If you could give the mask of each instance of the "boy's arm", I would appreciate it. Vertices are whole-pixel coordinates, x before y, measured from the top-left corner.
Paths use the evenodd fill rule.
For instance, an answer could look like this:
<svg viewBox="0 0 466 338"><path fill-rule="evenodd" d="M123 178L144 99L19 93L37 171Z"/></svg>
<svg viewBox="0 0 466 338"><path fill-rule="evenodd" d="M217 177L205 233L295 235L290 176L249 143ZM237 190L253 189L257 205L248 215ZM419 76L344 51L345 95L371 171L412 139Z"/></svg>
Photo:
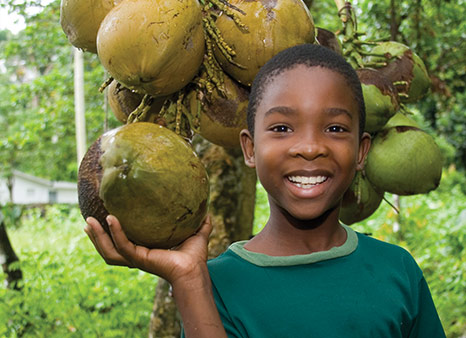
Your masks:
<svg viewBox="0 0 466 338"><path fill-rule="evenodd" d="M211 282L207 267L207 248L208 238L212 228L209 217L204 223L198 233L190 237L174 250L150 249L136 245L129 241L121 228L119 221L113 216L108 216L107 220L112 238L107 234L97 220L91 217L87 219L85 230L98 252L108 264L126 266L133 268L137 268L164 278L172 285L175 301L182 317L186 338L203 337L209 338L214 337L227 337L214 301Z"/></svg>
<svg viewBox="0 0 466 338"><path fill-rule="evenodd" d="M213 297L210 277L206 265L199 267L199 272L193 280L181 280L176 283L172 284L174 297L183 322L185 337L189 338L198 337L227 337Z"/></svg>

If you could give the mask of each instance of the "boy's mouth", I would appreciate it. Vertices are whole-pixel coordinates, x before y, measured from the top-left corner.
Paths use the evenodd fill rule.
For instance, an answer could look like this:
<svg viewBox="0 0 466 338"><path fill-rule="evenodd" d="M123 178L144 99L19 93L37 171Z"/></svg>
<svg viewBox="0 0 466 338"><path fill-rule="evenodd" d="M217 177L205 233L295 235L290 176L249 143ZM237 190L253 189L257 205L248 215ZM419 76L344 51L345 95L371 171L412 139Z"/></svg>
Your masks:
<svg viewBox="0 0 466 338"><path fill-rule="evenodd" d="M288 176L287 179L292 183L298 187L301 188L310 188L326 181L329 178L326 176L322 176L318 175L320 176Z"/></svg>

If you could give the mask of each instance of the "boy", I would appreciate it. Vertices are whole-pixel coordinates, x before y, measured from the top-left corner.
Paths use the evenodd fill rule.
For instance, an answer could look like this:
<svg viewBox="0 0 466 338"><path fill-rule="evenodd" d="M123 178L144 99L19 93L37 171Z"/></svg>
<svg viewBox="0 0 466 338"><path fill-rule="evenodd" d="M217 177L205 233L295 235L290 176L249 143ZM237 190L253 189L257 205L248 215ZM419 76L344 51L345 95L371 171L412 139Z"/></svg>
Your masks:
<svg viewBox="0 0 466 338"><path fill-rule="evenodd" d="M175 300L182 317L186 337L400 337L445 337L444 333L422 273L412 257L403 249L362 235L339 223L338 218L341 200L357 170L361 170L370 145L370 136L363 132L365 116L363 97L357 75L341 56L317 45L301 45L286 50L276 55L261 69L252 86L248 111L248 130L242 130L240 137L246 165L256 169L258 177L268 194L271 216L262 231L249 241L235 243L222 255L206 264L208 236L211 230L210 220L206 220L200 231L174 250L150 250L129 243L115 217L108 217L114 243L93 218L88 219L87 233L107 263L136 267L167 279L172 284Z"/></svg>

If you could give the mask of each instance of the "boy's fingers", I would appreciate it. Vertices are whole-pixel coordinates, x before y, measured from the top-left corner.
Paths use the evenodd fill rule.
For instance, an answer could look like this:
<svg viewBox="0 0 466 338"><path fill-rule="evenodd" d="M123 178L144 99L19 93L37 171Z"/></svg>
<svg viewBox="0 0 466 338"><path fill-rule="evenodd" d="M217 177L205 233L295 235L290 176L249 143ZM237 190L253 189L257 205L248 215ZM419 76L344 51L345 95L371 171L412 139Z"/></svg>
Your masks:
<svg viewBox="0 0 466 338"><path fill-rule="evenodd" d="M86 233L93 244L95 248L101 256L103 255L100 248L99 244L97 241L95 234L94 228L100 227L100 223L95 219L89 216L86 220L87 224L84 228L85 233Z"/></svg>
<svg viewBox="0 0 466 338"><path fill-rule="evenodd" d="M132 268L137 264L138 257L137 246L129 240L124 232L121 227L121 225L116 217L109 215L106 220L107 220L114 245L119 253L129 263Z"/></svg>
<svg viewBox="0 0 466 338"><path fill-rule="evenodd" d="M95 247L99 253L104 259L107 264L114 265L119 265L128 266L128 261L117 251L113 242L109 235L105 231L98 221L94 217L90 217L86 219L88 225L85 230Z"/></svg>
<svg viewBox="0 0 466 338"><path fill-rule="evenodd" d="M127 239L126 235L121 228L121 225L115 216L108 215L107 220L112 238L118 252L127 261L127 265L131 267L137 267L147 272L148 272L160 275L160 271L153 267L163 263L164 259L165 250L149 249L145 247L136 245Z"/></svg>
<svg viewBox="0 0 466 338"><path fill-rule="evenodd" d="M85 228L84 226L84 231L87 235L96 249L101 255L100 250L100 249L97 244L95 239L91 228L89 224L86 224Z"/></svg>
<svg viewBox="0 0 466 338"><path fill-rule="evenodd" d="M207 239L208 239L213 229L213 226L211 222L211 216L209 215L208 214L198 232L201 235Z"/></svg>
<svg viewBox="0 0 466 338"><path fill-rule="evenodd" d="M126 235L123 231L121 227L121 225L117 218L111 215L109 215L106 219L108 226L109 226L110 234L117 249L120 249L120 247L125 247L129 244L132 244L128 239Z"/></svg>

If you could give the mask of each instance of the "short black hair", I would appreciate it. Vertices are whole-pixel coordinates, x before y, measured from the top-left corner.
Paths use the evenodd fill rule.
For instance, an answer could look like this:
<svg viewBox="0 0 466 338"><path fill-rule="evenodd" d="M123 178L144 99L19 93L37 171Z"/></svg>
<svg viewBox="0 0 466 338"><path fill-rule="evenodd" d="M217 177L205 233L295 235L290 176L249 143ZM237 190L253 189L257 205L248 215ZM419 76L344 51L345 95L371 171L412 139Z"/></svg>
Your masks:
<svg viewBox="0 0 466 338"><path fill-rule="evenodd" d="M247 113L247 121L248 129L253 137L254 131L256 110L261 100L266 87L279 75L283 72L291 69L299 65L304 65L308 67L322 67L336 72L342 75L346 80L353 93L359 109L359 135L361 138L365 125L365 118L366 114L364 100L360 80L354 68L340 55L326 47L316 44L304 44L288 48L280 52L273 57L260 69L253 82L250 92Z"/></svg>

